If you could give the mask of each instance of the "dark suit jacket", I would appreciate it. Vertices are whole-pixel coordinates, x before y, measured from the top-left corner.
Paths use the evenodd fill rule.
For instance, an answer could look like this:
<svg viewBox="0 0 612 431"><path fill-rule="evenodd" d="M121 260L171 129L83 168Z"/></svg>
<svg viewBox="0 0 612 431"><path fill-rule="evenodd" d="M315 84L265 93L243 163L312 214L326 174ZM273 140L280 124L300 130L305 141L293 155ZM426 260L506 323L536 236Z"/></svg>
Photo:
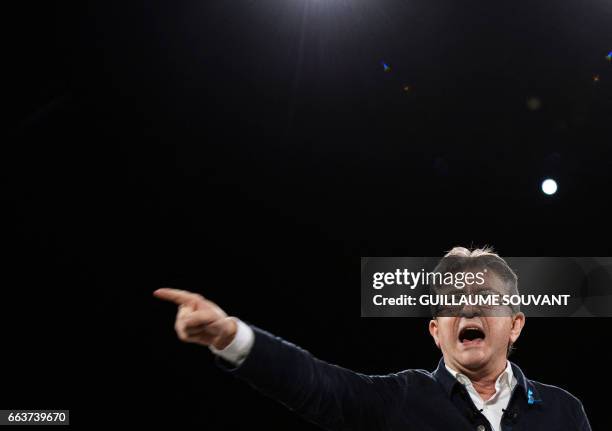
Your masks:
<svg viewBox="0 0 612 431"><path fill-rule="evenodd" d="M277 400L309 421L331 430L403 430L434 431L469 430L475 431L492 430L489 422L476 408L464 387L448 372L442 359L435 371L411 369L388 375L365 375L319 360L306 351L252 325L255 335L253 349L240 366L235 367L217 357L217 364L226 371L247 382L262 393ZM527 379L519 367L511 363L517 382L502 421L502 431L588 431L590 426L581 402L563 389Z"/></svg>

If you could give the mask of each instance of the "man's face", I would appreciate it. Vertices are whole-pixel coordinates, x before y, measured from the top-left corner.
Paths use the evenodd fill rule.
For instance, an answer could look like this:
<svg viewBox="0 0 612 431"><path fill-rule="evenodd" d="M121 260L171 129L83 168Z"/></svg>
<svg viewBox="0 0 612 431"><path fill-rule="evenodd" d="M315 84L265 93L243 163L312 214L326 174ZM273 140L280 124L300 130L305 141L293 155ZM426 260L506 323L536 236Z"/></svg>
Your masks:
<svg viewBox="0 0 612 431"><path fill-rule="evenodd" d="M442 350L446 364L457 370L469 370L473 371L481 369L488 365L500 363L506 359L509 342L514 343L519 337L525 319L522 313L512 315L509 308L503 313L489 313L485 310L470 306L466 306L449 316L439 316L430 322L429 328L436 345ZM502 294L508 293L503 281L492 271L488 271L485 277L485 283L481 285L473 284L464 288L464 293L476 294L482 292Z"/></svg>

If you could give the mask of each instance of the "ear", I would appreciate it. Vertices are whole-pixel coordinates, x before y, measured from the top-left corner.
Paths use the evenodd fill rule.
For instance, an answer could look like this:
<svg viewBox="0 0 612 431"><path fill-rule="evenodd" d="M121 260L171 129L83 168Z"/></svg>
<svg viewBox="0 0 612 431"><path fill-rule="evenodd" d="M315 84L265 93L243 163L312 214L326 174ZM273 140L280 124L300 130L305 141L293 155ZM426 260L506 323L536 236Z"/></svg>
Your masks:
<svg viewBox="0 0 612 431"><path fill-rule="evenodd" d="M438 322L436 319L432 319L429 323L429 331L437 347L440 348L440 342L438 336Z"/></svg>
<svg viewBox="0 0 612 431"><path fill-rule="evenodd" d="M524 313L520 312L512 316L512 325L510 333L510 341L513 345L516 342L520 335L525 323L526 319Z"/></svg>

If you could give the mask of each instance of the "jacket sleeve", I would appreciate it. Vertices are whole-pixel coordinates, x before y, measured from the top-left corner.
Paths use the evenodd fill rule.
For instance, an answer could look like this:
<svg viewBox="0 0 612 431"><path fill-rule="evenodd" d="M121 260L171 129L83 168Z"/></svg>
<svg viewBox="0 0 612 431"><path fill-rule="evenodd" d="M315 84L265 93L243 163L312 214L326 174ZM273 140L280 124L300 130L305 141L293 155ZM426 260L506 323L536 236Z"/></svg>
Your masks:
<svg viewBox="0 0 612 431"><path fill-rule="evenodd" d="M222 369L246 382L260 392L278 401L307 420L329 430L355 430L360 429L375 430L385 428L384 408L397 401L400 378L396 375L380 376L370 376L359 373L319 360L306 351L284 340L254 326L251 326L255 334L255 339L252 349L244 361L237 367L217 357L216 362Z"/></svg>
<svg viewBox="0 0 612 431"><path fill-rule="evenodd" d="M577 426L577 431L591 431L590 423L589 422L585 411L582 403L579 400L574 410Z"/></svg>

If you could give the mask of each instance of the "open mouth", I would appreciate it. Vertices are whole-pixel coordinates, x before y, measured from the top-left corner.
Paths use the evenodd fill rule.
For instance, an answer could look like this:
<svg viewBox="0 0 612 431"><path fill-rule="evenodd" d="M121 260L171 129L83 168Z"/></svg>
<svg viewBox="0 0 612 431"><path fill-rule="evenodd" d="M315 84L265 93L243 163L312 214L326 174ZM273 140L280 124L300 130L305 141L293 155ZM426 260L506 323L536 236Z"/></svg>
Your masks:
<svg viewBox="0 0 612 431"><path fill-rule="evenodd" d="M460 331L459 336L459 342L465 345L475 344L481 342L485 339L485 334L481 328L475 327L465 327Z"/></svg>

